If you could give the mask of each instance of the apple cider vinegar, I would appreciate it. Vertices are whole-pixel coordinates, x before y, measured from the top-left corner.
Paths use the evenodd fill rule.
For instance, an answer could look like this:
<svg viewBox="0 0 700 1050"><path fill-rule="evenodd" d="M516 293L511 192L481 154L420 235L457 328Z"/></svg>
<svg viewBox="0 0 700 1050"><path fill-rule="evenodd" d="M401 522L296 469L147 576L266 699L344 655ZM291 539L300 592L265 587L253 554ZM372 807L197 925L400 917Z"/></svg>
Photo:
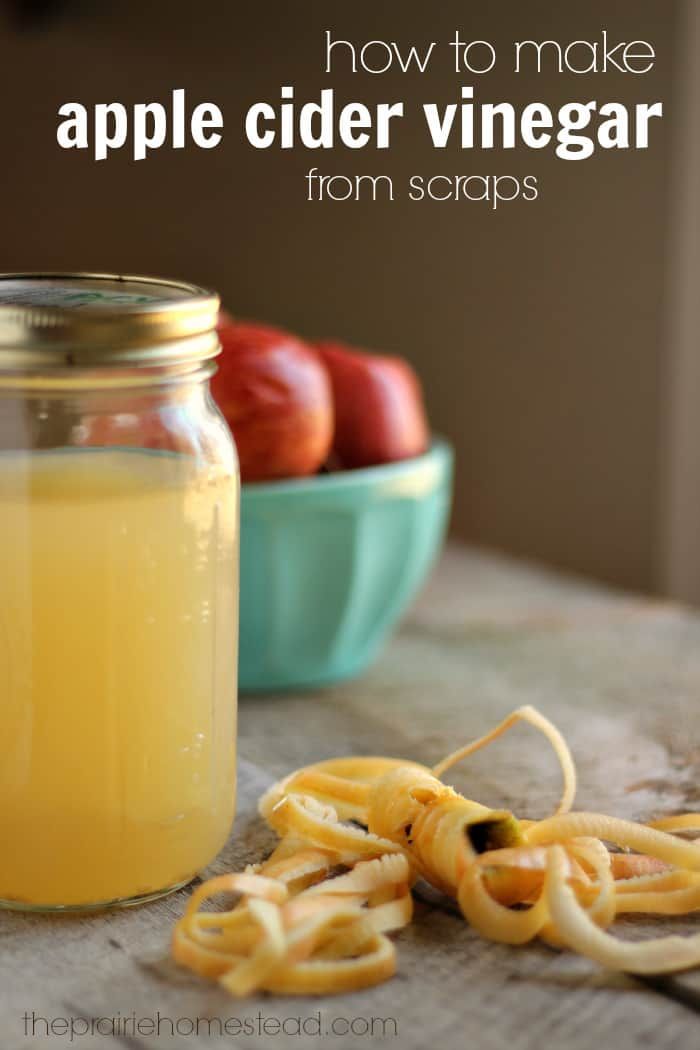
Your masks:
<svg viewBox="0 0 700 1050"><path fill-rule="evenodd" d="M235 491L226 477L200 482L176 456L106 450L77 450L24 456L0 455L0 639L5 757L0 767L0 837L17 848L4 851L0 872L0 898L35 904L75 904L146 895L186 880L221 849L233 817L235 782L235 712L229 688L235 673L236 601L230 584L236 571L231 552L237 524Z"/></svg>
<svg viewBox="0 0 700 1050"><path fill-rule="evenodd" d="M26 373L29 350L3 348L3 282L0 277L0 687L3 753L0 769L0 836L4 844L0 876L0 907L46 910L128 904L158 896L188 881L214 858L227 839L234 814L238 613L238 472L234 443L208 392L210 358L219 348L213 329L218 301L211 300L201 324L211 329L209 342L196 344L201 357L190 364L192 315L181 343L174 342L172 310L144 280L130 320L130 339L142 311L148 315L148 346L158 337L151 296L167 322L163 336L176 360L163 364L163 349L135 365L131 343L127 365L115 358L113 334L105 334L104 359L98 349L76 368L42 360L36 375ZM86 300L90 333L120 316L126 290L117 285L118 308L95 277ZM69 280L45 291L52 308L66 299ZM123 435L127 419L133 448L112 444L111 434ZM85 294L77 277L74 295ZM11 364L24 366L17 377Z"/></svg>

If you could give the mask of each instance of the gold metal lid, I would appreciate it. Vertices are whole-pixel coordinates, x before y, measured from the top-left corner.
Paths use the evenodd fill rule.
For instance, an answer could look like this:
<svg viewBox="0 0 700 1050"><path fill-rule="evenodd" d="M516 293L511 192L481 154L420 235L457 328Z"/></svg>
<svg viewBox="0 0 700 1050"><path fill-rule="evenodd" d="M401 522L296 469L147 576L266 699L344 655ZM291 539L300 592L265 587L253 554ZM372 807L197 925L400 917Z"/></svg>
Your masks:
<svg viewBox="0 0 700 1050"><path fill-rule="evenodd" d="M33 372L69 368L152 367L201 361L216 356L220 349L216 331L217 317L220 303L216 294L190 284L147 277L83 273L19 273L0 275L0 372Z"/></svg>

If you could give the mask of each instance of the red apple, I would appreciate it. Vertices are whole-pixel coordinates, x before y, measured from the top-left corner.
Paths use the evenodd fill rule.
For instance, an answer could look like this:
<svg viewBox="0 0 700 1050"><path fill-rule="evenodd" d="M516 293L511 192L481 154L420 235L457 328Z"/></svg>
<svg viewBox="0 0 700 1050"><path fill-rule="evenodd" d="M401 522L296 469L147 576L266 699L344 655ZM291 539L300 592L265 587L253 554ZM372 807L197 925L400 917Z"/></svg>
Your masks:
<svg viewBox="0 0 700 1050"><path fill-rule="evenodd" d="M217 328L223 351L217 360L218 370L212 381L212 392L233 433L239 452L242 480L246 482L308 475L317 472L330 451L333 431L333 403L329 378L316 352L297 338L283 331L256 323L231 321L225 317Z"/></svg>
<svg viewBox="0 0 700 1050"><path fill-rule="evenodd" d="M333 450L342 465L348 468L368 466L412 457L425 452L429 442L429 431L419 380L410 365L398 357L371 354L334 342L322 342L316 346L330 374L333 392L335 413L335 431Z"/></svg>

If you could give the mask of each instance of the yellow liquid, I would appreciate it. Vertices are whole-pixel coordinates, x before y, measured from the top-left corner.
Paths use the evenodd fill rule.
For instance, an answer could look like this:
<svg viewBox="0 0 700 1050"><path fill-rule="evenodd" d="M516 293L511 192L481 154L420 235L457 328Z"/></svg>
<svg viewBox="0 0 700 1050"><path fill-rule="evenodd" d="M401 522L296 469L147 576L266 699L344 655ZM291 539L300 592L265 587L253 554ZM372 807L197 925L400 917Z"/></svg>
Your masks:
<svg viewBox="0 0 700 1050"><path fill-rule="evenodd" d="M235 805L235 729L238 582L237 577L238 494L235 480L224 472L202 477L187 456L89 449L0 455L0 842L0 899L18 906L82 906L155 894L188 879L217 855L229 832Z"/></svg>

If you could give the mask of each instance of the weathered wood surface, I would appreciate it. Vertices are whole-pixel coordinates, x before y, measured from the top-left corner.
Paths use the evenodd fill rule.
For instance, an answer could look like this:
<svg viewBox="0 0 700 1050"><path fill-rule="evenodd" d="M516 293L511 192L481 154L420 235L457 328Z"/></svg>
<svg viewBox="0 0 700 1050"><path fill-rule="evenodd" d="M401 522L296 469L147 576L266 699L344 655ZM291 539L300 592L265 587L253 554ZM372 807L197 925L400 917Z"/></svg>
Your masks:
<svg viewBox="0 0 700 1050"><path fill-rule="evenodd" d="M311 761L346 753L390 753L428 762L486 729L519 704L534 703L557 722L572 743L580 775L579 806L640 818L700 805L700 618L684 609L629 597L489 555L451 548L423 596L378 665L361 681L314 693L245 699L240 703L240 809L229 845L211 870L229 870L260 858L273 840L255 815L255 799L273 778ZM393 981L364 993L320 1000L263 997L240 1003L174 966L168 959L168 937L187 896L182 892L150 906L88 918L48 918L8 914L0 915L0 1048L71 1045L67 1035L46 1036L42 1018L161 1017L161 1036L132 1034L76 1036L72 1045L97 1050L108 1047L149 1048L330 1046L348 1048L382 1045L499 1050L547 1046L577 1050L613 1046L618 1050L642 1046L683 1050L700 1045L698 1016L689 1009L625 977L606 974L589 962L539 946L516 949L483 942L462 920L439 907L419 903L414 923L396 937L400 971ZM454 781L468 795L533 816L546 812L559 788L556 763L536 734L524 726L472 760ZM253 1032L210 1037L187 1034L189 1022L210 1017L213 1031L228 1017L250 1022ZM353 1019L358 1035L330 1034L334 1021L343 1029ZM293 1034L299 1017L310 1018L307 1038ZM171 1037L169 1020L182 1019L180 1036ZM698 976L686 975L683 985L700 989ZM275 1021L284 1022L289 1035L274 1033ZM630 922L632 936L645 928ZM374 1023L374 1036L359 1034Z"/></svg>

